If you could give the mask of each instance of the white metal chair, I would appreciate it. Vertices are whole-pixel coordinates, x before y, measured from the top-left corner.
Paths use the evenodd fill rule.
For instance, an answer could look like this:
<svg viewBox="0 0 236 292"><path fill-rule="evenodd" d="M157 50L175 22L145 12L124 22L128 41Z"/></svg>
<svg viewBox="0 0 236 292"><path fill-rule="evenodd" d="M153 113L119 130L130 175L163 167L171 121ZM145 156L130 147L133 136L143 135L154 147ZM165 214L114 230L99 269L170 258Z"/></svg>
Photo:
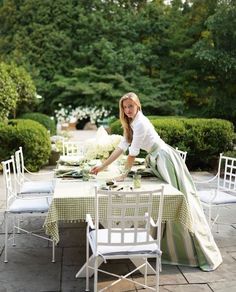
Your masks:
<svg viewBox="0 0 236 292"><path fill-rule="evenodd" d="M22 147L18 147L20 148L15 153L16 173L16 181L18 185L18 193L22 195L30 193L35 193L52 194L54 190L55 184L54 180L31 180L25 176L25 171L31 175L34 176L42 175L42 173L38 174L33 173L27 170L27 169L24 164L24 159ZM44 174L49 175L49 172Z"/></svg>
<svg viewBox="0 0 236 292"><path fill-rule="evenodd" d="M187 152L188 151L183 151L178 149L178 147L175 148L175 149L183 160L185 161L183 162L186 162Z"/></svg>
<svg viewBox="0 0 236 292"><path fill-rule="evenodd" d="M72 156L77 156L84 155L84 143L76 141L64 141L63 144L63 155Z"/></svg>
<svg viewBox="0 0 236 292"><path fill-rule="evenodd" d="M217 174L212 178L208 180L202 181L195 181L196 185L199 184L206 183L210 184L212 182L216 181L216 186L214 189L210 188L210 189L199 190L198 193L203 206L207 207L209 209L208 216L208 222L211 229L219 217L219 208L231 205L236 203L236 158L229 157L225 156L221 153L220 155ZM217 213L212 223L212 209L214 206L216 209Z"/></svg>
<svg viewBox="0 0 236 292"><path fill-rule="evenodd" d="M8 261L8 240L12 239L14 247L15 241L16 232L18 233L23 232L48 241L52 243L52 262L55 262L55 244L53 240L41 234L36 231L30 231L20 227L18 215L20 219L31 216L44 216L47 214L51 201L51 196L31 196L19 197L16 190L15 177L15 166L13 158L2 162L4 179L6 192L6 208L4 213L5 225L5 253L4 262L7 263ZM12 215L13 218L12 223L12 237L8 238L8 223L9 225L8 218ZM13 173L10 173L12 169Z"/></svg>
<svg viewBox="0 0 236 292"><path fill-rule="evenodd" d="M161 226L163 205L164 193L164 188L163 186L158 189L150 191L102 191L95 187L95 225L89 213L86 217L87 225L86 263L86 291L89 291L89 269L94 270L94 287L93 291L97 292L98 271L114 277L118 279L99 291L103 291L112 287L122 280L127 280L143 287L148 288L153 291L159 291L159 275L161 263ZM140 258L143 260L141 265L137 267L132 271L122 276L98 268L98 262L99 258L104 261L116 259L135 259ZM160 196L159 205L159 210L156 210L158 217L156 225L151 217L152 209L152 200L155 195ZM99 212L104 212L100 208L104 203L107 204L105 219L107 223L107 228L103 229L99 229ZM128 277L145 266L145 271L144 275L145 279L144 283L140 283ZM148 268L154 272L155 276L155 288L147 285L147 272ZM157 238L153 238L150 234L150 230L151 226L157 227ZM149 258L156 258L156 263L154 269L148 261ZM92 251L92 255L89 259L89 245ZM89 265L92 261L95 265ZM90 259L94 258L94 262Z"/></svg>

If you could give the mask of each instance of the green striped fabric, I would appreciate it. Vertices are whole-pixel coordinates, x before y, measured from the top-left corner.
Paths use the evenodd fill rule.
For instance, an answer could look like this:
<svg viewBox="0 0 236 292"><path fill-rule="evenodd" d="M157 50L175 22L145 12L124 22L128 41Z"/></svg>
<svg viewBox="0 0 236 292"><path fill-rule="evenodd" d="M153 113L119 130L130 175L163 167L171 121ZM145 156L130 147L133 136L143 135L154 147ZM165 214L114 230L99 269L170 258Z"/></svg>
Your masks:
<svg viewBox="0 0 236 292"><path fill-rule="evenodd" d="M215 242L207 222L191 176L184 162L180 157L174 148L166 144L161 139L160 144L154 145L151 151L146 158L147 165L151 168L155 175L176 188L184 194L192 224L192 230L187 227L181 222L167 222L164 228L162 244L163 257L162 258L163 262L191 266L199 266L202 270L209 271L216 269L222 263L222 258L219 250Z"/></svg>

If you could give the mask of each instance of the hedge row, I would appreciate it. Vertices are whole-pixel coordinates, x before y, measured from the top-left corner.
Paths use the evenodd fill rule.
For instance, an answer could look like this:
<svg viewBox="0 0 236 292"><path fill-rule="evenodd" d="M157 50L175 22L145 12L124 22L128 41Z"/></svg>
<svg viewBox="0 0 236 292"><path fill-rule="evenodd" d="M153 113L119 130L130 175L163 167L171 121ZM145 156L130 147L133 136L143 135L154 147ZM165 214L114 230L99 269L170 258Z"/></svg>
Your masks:
<svg viewBox="0 0 236 292"><path fill-rule="evenodd" d="M6 124L0 123L0 161L9 159L11 155L13 155L15 151L19 149L19 146L22 146L24 154L24 158L25 166L31 171L38 171L42 166L47 164L48 162L51 151L51 146L50 137L46 128L37 122L30 120L18 120L11 120Z"/></svg>
<svg viewBox="0 0 236 292"><path fill-rule="evenodd" d="M37 113L26 113L24 114L19 118L24 119L28 119L36 121L43 125L46 129L50 131L50 135L55 135L56 133L56 128L55 121L53 120L48 116L44 114L35 112Z"/></svg>
<svg viewBox="0 0 236 292"><path fill-rule="evenodd" d="M196 119L178 118L156 118L152 116L149 118L157 132L164 141L173 147L177 147L180 149L188 152L187 159L187 164L190 170L214 168L220 153L228 151L233 149L234 129L233 124L229 121L218 119L202 119L194 118ZM120 122L117 120L111 124L111 133L122 134L122 130Z"/></svg>

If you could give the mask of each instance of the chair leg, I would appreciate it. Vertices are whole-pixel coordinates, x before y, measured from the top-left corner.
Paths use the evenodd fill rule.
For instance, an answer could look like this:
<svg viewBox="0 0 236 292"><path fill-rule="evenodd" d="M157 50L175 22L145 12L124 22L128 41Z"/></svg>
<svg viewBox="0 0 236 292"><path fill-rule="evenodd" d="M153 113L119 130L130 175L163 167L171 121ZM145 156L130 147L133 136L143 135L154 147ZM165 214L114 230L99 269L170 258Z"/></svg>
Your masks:
<svg viewBox="0 0 236 292"><path fill-rule="evenodd" d="M55 243L53 239L52 242L52 263L55 263Z"/></svg>
<svg viewBox="0 0 236 292"><path fill-rule="evenodd" d="M16 246L15 238L16 234L16 230L18 234L19 233L21 233L17 231L19 231L19 225L16 226L16 218L14 214L13 218L13 222L12 227L13 225L12 236L12 246ZM17 222L18 224L18 219Z"/></svg>
<svg viewBox="0 0 236 292"><path fill-rule="evenodd" d="M161 260L159 256L157 256L156 259L156 292L160 291L159 290L159 283L160 269Z"/></svg>
<svg viewBox="0 0 236 292"><path fill-rule="evenodd" d="M97 288L98 276L98 258L99 257L95 256L94 271L94 292L97 292Z"/></svg>
<svg viewBox="0 0 236 292"><path fill-rule="evenodd" d="M23 219L17 218L17 233L20 234L20 223L22 220Z"/></svg>
<svg viewBox="0 0 236 292"><path fill-rule="evenodd" d="M89 262L89 244L87 236L86 237L86 290L84 291L90 291L89 288L89 266L88 268Z"/></svg>
<svg viewBox="0 0 236 292"><path fill-rule="evenodd" d="M145 269L144 278L145 282L144 282L146 286L147 284L147 257L145 260Z"/></svg>
<svg viewBox="0 0 236 292"><path fill-rule="evenodd" d="M8 261L8 257L7 259L8 253L7 255L8 249L8 218L7 213L4 214L5 218L5 247L4 258L4 262L7 263Z"/></svg>

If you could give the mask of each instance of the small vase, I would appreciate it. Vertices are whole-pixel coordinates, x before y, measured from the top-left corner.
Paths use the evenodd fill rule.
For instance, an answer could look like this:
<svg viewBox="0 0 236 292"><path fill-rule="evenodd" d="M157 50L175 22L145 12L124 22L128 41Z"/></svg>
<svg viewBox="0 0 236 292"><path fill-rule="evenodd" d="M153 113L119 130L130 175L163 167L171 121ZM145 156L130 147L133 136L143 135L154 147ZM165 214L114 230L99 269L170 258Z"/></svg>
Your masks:
<svg viewBox="0 0 236 292"><path fill-rule="evenodd" d="M133 177L133 186L135 189L140 188L141 188L141 175L137 174L134 174Z"/></svg>

